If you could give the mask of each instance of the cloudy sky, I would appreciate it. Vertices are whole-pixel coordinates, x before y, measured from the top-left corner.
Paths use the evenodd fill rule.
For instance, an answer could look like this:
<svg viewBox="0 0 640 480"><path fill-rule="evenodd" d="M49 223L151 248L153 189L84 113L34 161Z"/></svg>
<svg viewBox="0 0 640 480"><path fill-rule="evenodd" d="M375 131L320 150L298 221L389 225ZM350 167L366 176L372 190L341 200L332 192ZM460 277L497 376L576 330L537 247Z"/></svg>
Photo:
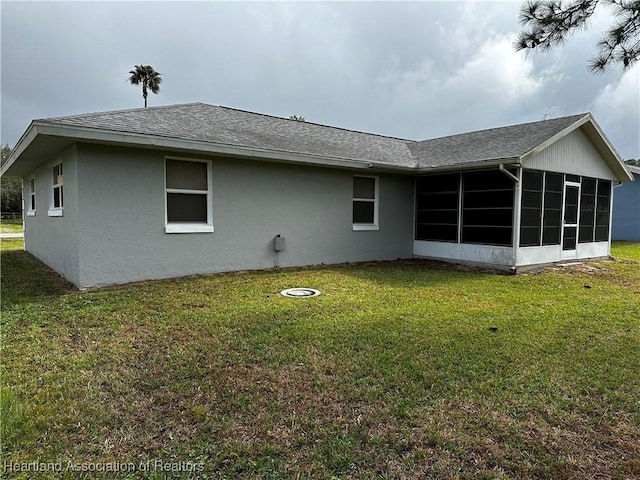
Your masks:
<svg viewBox="0 0 640 480"><path fill-rule="evenodd" d="M149 95L150 106L199 101L280 116L303 115L308 121L417 140L467 131L591 111L623 158L640 158L640 65L624 72L617 67L603 75L591 75L585 66L595 52L593 47L612 18L602 6L588 28L572 36L563 47L546 54L515 52L511 45L519 28L517 19L520 2L292 2L286 3L264 2L1 2L1 142L13 146L32 119L143 106L140 88L127 84L128 73L136 63L150 64L164 76L160 95Z"/></svg>

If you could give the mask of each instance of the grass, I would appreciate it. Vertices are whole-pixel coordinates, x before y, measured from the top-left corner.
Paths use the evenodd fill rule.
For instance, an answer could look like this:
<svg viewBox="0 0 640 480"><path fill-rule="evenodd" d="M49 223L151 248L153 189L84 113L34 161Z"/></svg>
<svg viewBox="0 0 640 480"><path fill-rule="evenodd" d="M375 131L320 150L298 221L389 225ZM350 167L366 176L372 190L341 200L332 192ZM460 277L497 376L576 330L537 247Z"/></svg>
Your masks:
<svg viewBox="0 0 640 480"><path fill-rule="evenodd" d="M21 241L2 239L2 447L3 462L62 462L63 472L2 472L6 478L95 478L96 473L63 471L67 463L130 462L137 468L103 478L164 478L166 471L141 471L140 462L158 459L183 466L169 478L485 478L526 479L639 478L640 463L640 243L615 243L612 254L616 259L516 276L472 272L427 262L397 262L205 276L77 293L21 249ZM292 286L318 287L323 295L308 299L286 299L277 292Z"/></svg>
<svg viewBox="0 0 640 480"><path fill-rule="evenodd" d="M0 223L0 233L23 233L23 223L22 219L3 219Z"/></svg>

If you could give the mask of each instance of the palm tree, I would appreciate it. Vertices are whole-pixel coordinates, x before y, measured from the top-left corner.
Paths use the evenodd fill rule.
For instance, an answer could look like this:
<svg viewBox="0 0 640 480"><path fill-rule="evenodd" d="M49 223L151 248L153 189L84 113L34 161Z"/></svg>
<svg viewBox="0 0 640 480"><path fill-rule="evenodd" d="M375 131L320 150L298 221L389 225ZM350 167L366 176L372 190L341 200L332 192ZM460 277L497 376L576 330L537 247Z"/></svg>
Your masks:
<svg viewBox="0 0 640 480"><path fill-rule="evenodd" d="M155 94L158 94L160 90L160 85L162 81L161 74L148 65L136 65L134 69L128 73L132 74L128 79L132 85L138 85L142 84L142 93L144 100L144 107L147 108L147 102L148 90Z"/></svg>

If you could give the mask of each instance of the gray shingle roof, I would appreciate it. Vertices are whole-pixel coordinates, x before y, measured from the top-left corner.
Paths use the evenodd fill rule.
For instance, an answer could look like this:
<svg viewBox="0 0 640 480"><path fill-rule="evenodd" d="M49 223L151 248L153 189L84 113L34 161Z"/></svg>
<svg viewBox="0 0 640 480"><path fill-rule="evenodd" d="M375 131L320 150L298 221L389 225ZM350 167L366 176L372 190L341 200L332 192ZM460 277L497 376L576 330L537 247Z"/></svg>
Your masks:
<svg viewBox="0 0 640 480"><path fill-rule="evenodd" d="M484 130L421 141L414 141L360 132L306 122L302 122L230 108L199 103L186 104L51 118L36 121L41 123L196 141L258 149L264 151L283 152L377 163L401 168L444 168L476 163L515 160L573 124L586 114L577 115L505 127Z"/></svg>
<svg viewBox="0 0 640 480"><path fill-rule="evenodd" d="M225 107L195 103L186 104L43 119L38 122L137 134L174 138L276 151L383 163L395 166L414 167L414 163L407 145L412 141L292 120Z"/></svg>
<svg viewBox="0 0 640 480"><path fill-rule="evenodd" d="M409 146L413 154L420 159L421 167L442 167L504 159L517 159L568 127L587 114L580 114L571 116L523 124L471 132L417 142Z"/></svg>

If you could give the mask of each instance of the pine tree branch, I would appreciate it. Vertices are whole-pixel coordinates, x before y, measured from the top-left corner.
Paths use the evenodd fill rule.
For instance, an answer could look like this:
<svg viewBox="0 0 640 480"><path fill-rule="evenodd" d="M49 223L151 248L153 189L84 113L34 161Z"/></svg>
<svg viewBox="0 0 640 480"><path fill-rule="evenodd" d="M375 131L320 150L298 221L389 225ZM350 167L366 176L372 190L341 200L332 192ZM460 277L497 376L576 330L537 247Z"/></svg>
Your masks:
<svg viewBox="0 0 640 480"><path fill-rule="evenodd" d="M515 50L534 49L545 51L562 44L570 33L579 28L586 28L587 22L600 2L610 7L617 21L604 35L597 45L598 53L588 64L588 68L595 73L603 72L613 63L622 64L623 68L628 68L640 59L640 46L637 41L640 34L640 0L576 0L568 4L563 4L561 0L528 0L520 9L519 20L524 27L514 44Z"/></svg>

